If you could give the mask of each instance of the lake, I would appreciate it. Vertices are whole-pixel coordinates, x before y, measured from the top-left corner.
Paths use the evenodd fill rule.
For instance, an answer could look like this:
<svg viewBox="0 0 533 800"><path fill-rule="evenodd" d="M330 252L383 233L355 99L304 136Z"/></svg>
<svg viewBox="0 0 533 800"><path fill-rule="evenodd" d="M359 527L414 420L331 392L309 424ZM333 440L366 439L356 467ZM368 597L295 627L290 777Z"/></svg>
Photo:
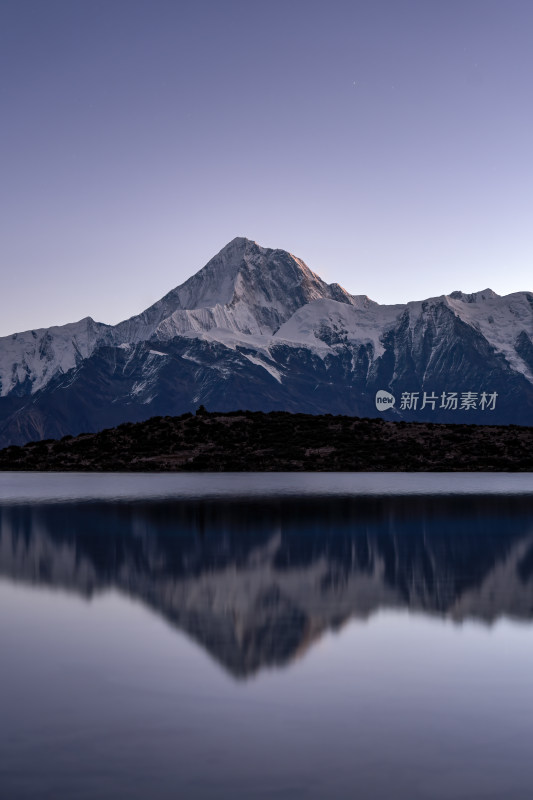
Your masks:
<svg viewBox="0 0 533 800"><path fill-rule="evenodd" d="M0 479L0 797L10 799L264 798L530 799L533 782L533 474L207 474L126 475L3 473Z"/></svg>

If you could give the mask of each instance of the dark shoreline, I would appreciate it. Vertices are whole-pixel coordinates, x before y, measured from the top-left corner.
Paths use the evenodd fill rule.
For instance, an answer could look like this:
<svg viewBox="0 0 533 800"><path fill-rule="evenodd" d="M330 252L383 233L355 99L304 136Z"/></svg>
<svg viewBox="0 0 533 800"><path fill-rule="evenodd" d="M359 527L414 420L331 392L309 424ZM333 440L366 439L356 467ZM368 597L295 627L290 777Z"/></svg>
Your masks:
<svg viewBox="0 0 533 800"><path fill-rule="evenodd" d="M21 447L13 446L0 450L0 471L192 472L267 471L287 472L418 471L510 471L533 472L533 427L494 426L393 422L382 418L366 419L345 416L294 414L286 412L210 412L200 409L195 415L187 414L177 417L155 417L140 423L128 423L100 432L29 443Z"/></svg>

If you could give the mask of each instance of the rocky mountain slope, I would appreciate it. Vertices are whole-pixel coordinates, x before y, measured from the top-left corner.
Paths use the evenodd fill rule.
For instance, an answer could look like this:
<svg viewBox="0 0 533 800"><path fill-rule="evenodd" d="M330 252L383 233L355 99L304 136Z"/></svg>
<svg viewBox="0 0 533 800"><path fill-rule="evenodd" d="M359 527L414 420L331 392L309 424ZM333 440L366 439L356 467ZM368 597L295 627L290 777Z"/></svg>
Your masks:
<svg viewBox="0 0 533 800"><path fill-rule="evenodd" d="M351 295L337 284L327 285L299 259L285 251L264 248L242 237L227 244L205 267L144 312L113 327L87 319L68 325L0 338L0 445L19 444L29 440L95 431L123 422L194 410L199 404L221 411L240 408L374 416L385 413L391 419L531 425L533 418L533 294L525 291L501 298L489 289L469 295L458 292L404 305L382 306L363 295ZM385 391L395 399L388 407L376 408L376 392Z"/></svg>

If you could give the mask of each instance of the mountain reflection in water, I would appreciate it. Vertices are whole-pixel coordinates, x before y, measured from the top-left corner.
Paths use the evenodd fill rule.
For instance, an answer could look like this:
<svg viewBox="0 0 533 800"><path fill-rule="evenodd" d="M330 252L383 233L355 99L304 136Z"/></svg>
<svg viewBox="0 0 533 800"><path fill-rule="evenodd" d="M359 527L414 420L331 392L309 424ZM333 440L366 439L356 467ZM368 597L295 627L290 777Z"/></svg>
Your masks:
<svg viewBox="0 0 533 800"><path fill-rule="evenodd" d="M451 618L458 623L471 618L490 624L503 615L530 622L533 614L533 498L481 496L455 497L377 497L206 501L6 505L0 506L0 576L19 582L59 588L88 597L112 588L139 600L198 642L235 677L249 676L264 667L287 665L323 634L354 618L367 618L381 608L404 609Z"/></svg>

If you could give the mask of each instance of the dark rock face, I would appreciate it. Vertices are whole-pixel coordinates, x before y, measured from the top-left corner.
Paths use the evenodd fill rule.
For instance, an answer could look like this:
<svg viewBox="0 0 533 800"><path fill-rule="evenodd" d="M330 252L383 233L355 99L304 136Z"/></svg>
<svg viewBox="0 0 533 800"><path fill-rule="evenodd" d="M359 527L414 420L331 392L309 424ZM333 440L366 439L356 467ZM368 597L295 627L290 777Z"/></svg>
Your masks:
<svg viewBox="0 0 533 800"><path fill-rule="evenodd" d="M291 254L281 250L270 250L242 238L233 240L198 273L141 314L113 327L87 320L60 328L17 334L0 341L0 446L23 443L29 440L95 431L123 422L184 413L204 404L209 410L247 409L374 416L383 412L388 419L434 422L529 425L533 423L533 295L524 292L500 298L489 290L470 295L459 293L401 306L380 306L363 296L353 296L336 284L328 285ZM376 409L375 396L381 389L393 394L396 403L385 412ZM466 392L476 399L468 408L460 405ZM445 397L455 392L457 407L446 405ZM480 398L494 396L492 407ZM416 402L403 402L405 396L416 396Z"/></svg>

